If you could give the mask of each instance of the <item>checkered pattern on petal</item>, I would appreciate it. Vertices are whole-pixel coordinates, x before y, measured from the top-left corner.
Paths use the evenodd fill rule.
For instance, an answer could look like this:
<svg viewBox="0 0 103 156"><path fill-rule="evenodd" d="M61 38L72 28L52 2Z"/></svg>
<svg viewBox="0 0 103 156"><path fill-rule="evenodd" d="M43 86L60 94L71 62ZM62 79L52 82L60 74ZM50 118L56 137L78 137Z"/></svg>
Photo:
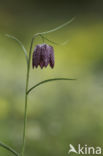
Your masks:
<svg viewBox="0 0 103 156"><path fill-rule="evenodd" d="M35 66L37 68L39 64L42 70L43 67L45 67L49 66L47 65L50 64L50 67L53 68L54 66L54 51L53 47L46 44L41 44L37 45L33 53L32 62L33 69Z"/></svg>

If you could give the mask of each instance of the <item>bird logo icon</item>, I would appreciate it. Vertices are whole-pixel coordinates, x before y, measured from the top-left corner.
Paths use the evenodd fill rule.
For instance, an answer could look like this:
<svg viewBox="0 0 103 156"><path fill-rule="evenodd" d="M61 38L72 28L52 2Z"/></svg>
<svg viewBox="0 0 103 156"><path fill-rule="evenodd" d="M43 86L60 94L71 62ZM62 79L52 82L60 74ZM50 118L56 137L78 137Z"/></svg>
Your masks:
<svg viewBox="0 0 103 156"><path fill-rule="evenodd" d="M69 146L70 148L68 152L69 155L71 152L78 153L74 147L72 147L74 146L70 144Z"/></svg>

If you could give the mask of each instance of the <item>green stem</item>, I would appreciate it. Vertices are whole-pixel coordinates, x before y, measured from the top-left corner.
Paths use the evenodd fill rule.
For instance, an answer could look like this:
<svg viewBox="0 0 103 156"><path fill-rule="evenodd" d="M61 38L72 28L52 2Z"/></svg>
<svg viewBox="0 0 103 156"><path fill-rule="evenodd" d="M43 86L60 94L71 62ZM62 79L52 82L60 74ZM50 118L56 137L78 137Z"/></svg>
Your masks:
<svg viewBox="0 0 103 156"><path fill-rule="evenodd" d="M34 35L32 39L30 48L28 61L27 68L26 84L25 93L25 105L24 118L24 122L23 135L23 142L22 147L21 156L24 156L25 146L25 144L26 140L25 142L26 138L25 140L26 130L27 116L27 112L28 98L27 92L28 90L29 80L30 68L31 58L33 43L35 38L41 35L38 33Z"/></svg>
<svg viewBox="0 0 103 156"><path fill-rule="evenodd" d="M29 57L27 69L26 83L25 94L25 105L24 118L24 123L23 136L23 140L22 149L21 156L24 156L25 146L25 140L26 130L27 116L27 111L28 97L27 93L29 81L30 68L31 56L33 43L34 37L31 42L30 50L29 55Z"/></svg>
<svg viewBox="0 0 103 156"><path fill-rule="evenodd" d="M0 146L4 148L14 154L15 156L19 156L19 155L14 149L7 145L1 142L0 141Z"/></svg>

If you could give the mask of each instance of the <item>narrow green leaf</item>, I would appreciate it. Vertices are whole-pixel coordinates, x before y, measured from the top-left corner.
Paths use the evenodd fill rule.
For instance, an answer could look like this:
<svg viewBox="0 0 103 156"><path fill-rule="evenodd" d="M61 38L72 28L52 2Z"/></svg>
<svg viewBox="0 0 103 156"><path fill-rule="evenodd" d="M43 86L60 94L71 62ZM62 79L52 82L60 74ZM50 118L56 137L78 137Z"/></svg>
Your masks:
<svg viewBox="0 0 103 156"><path fill-rule="evenodd" d="M72 18L72 19L61 25L55 28L45 32L39 33L43 35L54 32L60 29L61 29L69 24L74 21L75 17Z"/></svg>
<svg viewBox="0 0 103 156"><path fill-rule="evenodd" d="M0 141L0 146L4 148L12 153L16 156L19 156L19 152L18 154L14 149L7 145L1 142Z"/></svg>
<svg viewBox="0 0 103 156"><path fill-rule="evenodd" d="M48 39L48 38L41 35L41 37L48 41L49 42L56 45L59 45L59 43L57 43Z"/></svg>
<svg viewBox="0 0 103 156"><path fill-rule="evenodd" d="M5 36L14 40L20 45L25 55L25 57L28 64L28 60L27 51L21 41L19 40L14 36L7 34Z"/></svg>
<svg viewBox="0 0 103 156"><path fill-rule="evenodd" d="M63 78L52 78L54 79L49 79L42 81L30 88L27 92L28 95L34 88L35 88L41 85L42 84L53 81L57 81L60 80L58 81L63 80L77 80L75 79Z"/></svg>
<svg viewBox="0 0 103 156"><path fill-rule="evenodd" d="M60 44L57 43L48 39L49 38L44 37L45 34L51 33L61 29L69 24L74 21L75 17L72 18L72 19L61 25L55 28L48 31L35 34L33 36L32 40L34 41L35 38L39 36L43 39L43 43L44 42L44 38L45 39L50 42L57 45L65 45L69 42L67 41L66 41Z"/></svg>
<svg viewBox="0 0 103 156"><path fill-rule="evenodd" d="M56 45L65 46L67 43L68 45L69 40L67 40L62 43L57 43L48 39L47 37L41 36L43 38L49 42Z"/></svg>

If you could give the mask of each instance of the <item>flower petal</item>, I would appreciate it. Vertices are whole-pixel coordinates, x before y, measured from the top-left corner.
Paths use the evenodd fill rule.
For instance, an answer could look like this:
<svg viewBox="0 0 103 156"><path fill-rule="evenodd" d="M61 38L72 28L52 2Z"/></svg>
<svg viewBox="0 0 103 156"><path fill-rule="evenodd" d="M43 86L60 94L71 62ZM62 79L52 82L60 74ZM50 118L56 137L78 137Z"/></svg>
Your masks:
<svg viewBox="0 0 103 156"><path fill-rule="evenodd" d="M32 56L33 61L32 59L32 65L34 69L34 66L37 68L39 64L40 60L41 48L40 44L39 46L38 44L34 50L33 57Z"/></svg>
<svg viewBox="0 0 103 156"><path fill-rule="evenodd" d="M50 46L50 60L49 61L51 68L54 68L55 61L54 58L54 50L52 46Z"/></svg>

